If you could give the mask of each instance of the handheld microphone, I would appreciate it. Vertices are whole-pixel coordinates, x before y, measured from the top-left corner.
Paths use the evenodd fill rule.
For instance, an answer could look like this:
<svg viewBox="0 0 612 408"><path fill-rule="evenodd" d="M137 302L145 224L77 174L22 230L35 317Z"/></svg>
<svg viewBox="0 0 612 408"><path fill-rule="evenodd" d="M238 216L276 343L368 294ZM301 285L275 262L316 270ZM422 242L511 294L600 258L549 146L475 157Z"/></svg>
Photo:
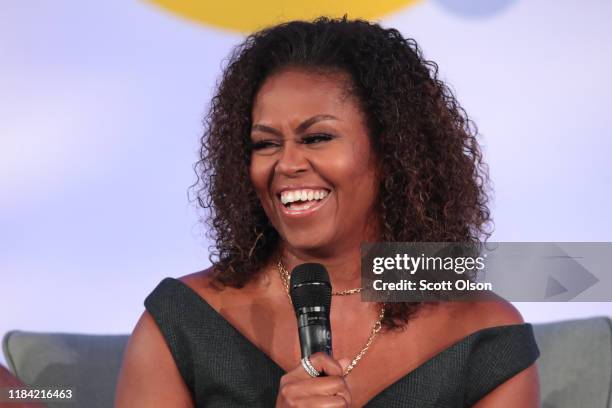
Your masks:
<svg viewBox="0 0 612 408"><path fill-rule="evenodd" d="M302 358L309 356L317 352L324 352L332 356L332 343L330 319L330 310L332 291L328 273L323 265L315 263L307 263L296 266L293 270L290 277L290 294L298 322L298 329Z"/></svg>

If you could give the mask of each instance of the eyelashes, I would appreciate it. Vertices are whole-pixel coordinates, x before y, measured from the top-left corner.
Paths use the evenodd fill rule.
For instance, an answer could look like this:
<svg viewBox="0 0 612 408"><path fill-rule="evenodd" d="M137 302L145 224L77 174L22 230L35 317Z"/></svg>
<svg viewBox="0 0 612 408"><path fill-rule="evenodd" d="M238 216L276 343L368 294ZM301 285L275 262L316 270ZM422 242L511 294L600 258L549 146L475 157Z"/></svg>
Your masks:
<svg viewBox="0 0 612 408"><path fill-rule="evenodd" d="M261 150L269 148L281 146L278 142L273 141L263 140L264 141L252 142L251 143L251 150L258 151L256 150Z"/></svg>
<svg viewBox="0 0 612 408"><path fill-rule="evenodd" d="M310 145L317 145L322 144L331 140L335 137L329 134L321 133L316 134L311 134L301 137L300 136L299 144ZM267 149L277 148L282 146L282 142L278 140L272 139L267 139L258 141L254 142L251 142L251 150L257 151Z"/></svg>
<svg viewBox="0 0 612 408"><path fill-rule="evenodd" d="M334 136L327 134L321 133L319 134L308 135L304 137L301 139L302 144L315 144L332 140Z"/></svg>

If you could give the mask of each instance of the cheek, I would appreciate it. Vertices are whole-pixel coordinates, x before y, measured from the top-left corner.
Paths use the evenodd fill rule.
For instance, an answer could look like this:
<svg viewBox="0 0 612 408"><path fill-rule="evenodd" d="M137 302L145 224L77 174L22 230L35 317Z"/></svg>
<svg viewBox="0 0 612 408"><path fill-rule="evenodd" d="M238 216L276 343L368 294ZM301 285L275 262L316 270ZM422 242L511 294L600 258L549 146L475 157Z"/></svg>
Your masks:
<svg viewBox="0 0 612 408"><path fill-rule="evenodd" d="M363 190L369 190L376 176L372 162L372 158L368 149L359 146L346 146L343 150L339 149L321 158L320 164L321 168L325 167L330 180L339 190L363 192Z"/></svg>
<svg viewBox="0 0 612 408"><path fill-rule="evenodd" d="M378 186L378 182L377 173L372 158L367 151L354 151L352 156L345 156L345 159L337 162L337 167L335 172L338 189L340 193L339 197L347 206L347 210L352 213L357 213L359 217L363 216L373 208L377 196Z"/></svg>
<svg viewBox="0 0 612 408"><path fill-rule="evenodd" d="M268 178L266 167L264 162L258 158L254 157L251 161L249 172L251 182L259 196L263 192L261 191L266 189Z"/></svg>
<svg viewBox="0 0 612 408"><path fill-rule="evenodd" d="M268 217L272 217L274 213L273 210L273 203L269 193L269 184L271 180L271 175L272 167L266 158L260 157L253 157L251 160L251 164L249 168L249 174L252 185L259 199L261 205L268 216Z"/></svg>

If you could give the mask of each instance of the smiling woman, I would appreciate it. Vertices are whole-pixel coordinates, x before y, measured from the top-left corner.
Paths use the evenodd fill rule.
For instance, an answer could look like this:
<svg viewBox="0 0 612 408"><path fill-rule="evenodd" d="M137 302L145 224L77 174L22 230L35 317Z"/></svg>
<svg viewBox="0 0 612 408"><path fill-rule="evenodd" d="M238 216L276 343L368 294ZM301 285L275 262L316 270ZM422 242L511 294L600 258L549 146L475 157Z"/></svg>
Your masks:
<svg viewBox="0 0 612 408"><path fill-rule="evenodd" d="M306 70L288 69L275 74L266 80L256 96L253 108L251 138L253 145L250 167L250 178L268 219L276 231L280 234L293 255L299 259L307 259L313 251L321 256L332 256L359 248L361 241L376 240L376 231L367 231L377 225L373 207L377 193L378 181L376 163L370 144L364 117L355 99L344 95L348 78L340 74L330 75L310 73Z"/></svg>
<svg viewBox="0 0 612 408"><path fill-rule="evenodd" d="M473 126L446 86L436 78L436 65L423 59L414 41L403 38L398 31L364 21L318 19L313 22L290 22L253 34L233 53L212 103L202 143L197 200L209 212L209 223L215 243L211 268L180 279L164 279L145 301L146 311L138 322L128 345L117 392L117 407L270 406L462 407L538 406L537 349L531 328L511 305L502 301L425 304L411 303L372 304L360 301L360 244L365 241L473 242L488 237L487 178ZM303 263L320 263L328 270L334 296L330 316L334 337L332 355L317 353L301 361L295 315L287 295L288 271Z"/></svg>

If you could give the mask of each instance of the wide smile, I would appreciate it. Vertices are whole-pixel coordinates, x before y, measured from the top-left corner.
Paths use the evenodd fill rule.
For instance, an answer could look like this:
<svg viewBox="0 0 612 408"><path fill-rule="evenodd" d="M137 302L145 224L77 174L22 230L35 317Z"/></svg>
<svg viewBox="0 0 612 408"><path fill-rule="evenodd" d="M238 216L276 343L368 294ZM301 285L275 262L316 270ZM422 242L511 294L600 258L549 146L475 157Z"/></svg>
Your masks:
<svg viewBox="0 0 612 408"><path fill-rule="evenodd" d="M324 198L316 200L299 201L283 204L280 194L275 195L275 202L280 211L284 216L292 218L300 218L312 215L321 209L328 201L333 192L329 190Z"/></svg>

